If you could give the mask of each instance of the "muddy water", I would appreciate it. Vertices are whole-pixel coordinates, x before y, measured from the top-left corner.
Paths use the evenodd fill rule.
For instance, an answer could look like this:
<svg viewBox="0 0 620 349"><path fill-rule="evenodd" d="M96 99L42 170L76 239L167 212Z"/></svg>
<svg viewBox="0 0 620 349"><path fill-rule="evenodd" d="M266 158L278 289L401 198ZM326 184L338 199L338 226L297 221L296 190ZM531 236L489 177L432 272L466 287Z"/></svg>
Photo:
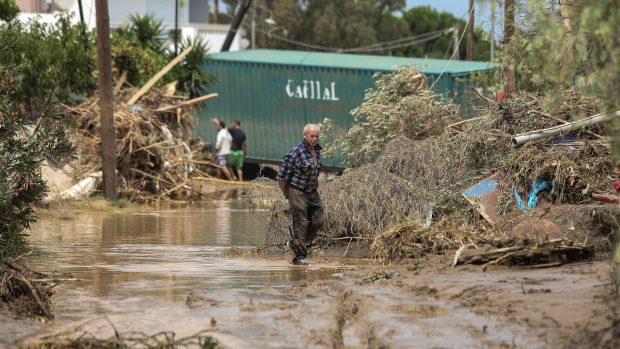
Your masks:
<svg viewBox="0 0 620 349"><path fill-rule="evenodd" d="M537 348L564 347L582 323L591 323L606 312L600 301L607 269L600 263L584 263L564 268L537 270L492 270L482 273L478 267L446 268L452 256L437 256L428 260L384 267L369 265L368 261L314 256L310 267L291 267L282 256L231 256L226 253L233 246L251 246L263 241L262 223L234 201L220 201L216 203L121 214L83 213L73 220L43 219L32 227L31 242L49 253L32 259L33 267L39 270L71 273L79 279L60 285L54 300L56 318L51 323L13 322L0 318L0 348L54 334L82 330L100 337L111 337L116 329L121 332L136 331L148 334L170 331L181 337L207 330L225 346L233 348ZM399 276L389 280L366 282L362 281L380 270L397 271Z"/></svg>
<svg viewBox="0 0 620 349"><path fill-rule="evenodd" d="M254 292L266 286L280 288L329 277L345 266L335 262L325 265L303 268L290 266L283 256L230 256L230 246L249 247L260 244L264 238L263 224L257 218L234 201L224 201L215 203L176 208L117 214L88 212L67 220L43 218L31 228L30 241L45 251L44 256L32 258L33 267L40 271L71 273L79 280L62 284L54 300L57 307L55 321L29 334L33 336L50 333L85 322L100 323L103 316L109 317L116 327L154 333L164 329L187 334L211 327L211 318L230 314L207 314L203 311L193 311L185 304L189 294L193 292L216 295L223 301L250 300ZM108 333L111 327L107 322L89 327L89 331ZM0 328L0 338L9 335ZM238 330L253 330L238 326ZM23 330L12 335L24 335Z"/></svg>

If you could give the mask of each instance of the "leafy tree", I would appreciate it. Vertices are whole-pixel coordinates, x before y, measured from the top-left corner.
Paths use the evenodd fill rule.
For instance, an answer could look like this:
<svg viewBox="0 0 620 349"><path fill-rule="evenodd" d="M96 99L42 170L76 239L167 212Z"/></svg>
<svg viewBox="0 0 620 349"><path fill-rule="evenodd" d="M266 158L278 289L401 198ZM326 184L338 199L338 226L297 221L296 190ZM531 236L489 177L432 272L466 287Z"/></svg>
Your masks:
<svg viewBox="0 0 620 349"><path fill-rule="evenodd" d="M37 218L33 206L40 202L44 197L47 187L41 175L41 163L46 157L57 160L67 160L73 155L73 148L68 136L67 130L72 121L68 112L63 112L60 108L44 105L34 121L18 107L16 97L17 91L22 85L22 74L15 66L0 64L0 257L17 255L27 249L26 230ZM15 26L5 26L0 29L0 51L13 50L21 38Z"/></svg>
<svg viewBox="0 0 620 349"><path fill-rule="evenodd" d="M154 15L149 14L143 15L135 14L129 16L129 24L118 29L119 34L135 38L139 44L143 49L150 49L159 53L165 53L166 51L167 38L165 34L165 29L163 25L163 20L154 18Z"/></svg>
<svg viewBox="0 0 620 349"><path fill-rule="evenodd" d="M175 67L172 73L173 79L178 80L178 89L183 92L187 93L192 98L205 94L207 86L216 82L215 78L204 70L204 66L207 62L209 58L208 53L208 49L203 41L199 39L193 39L186 38L181 45L181 51L185 50L188 46L193 46L193 48L180 64Z"/></svg>
<svg viewBox="0 0 620 349"><path fill-rule="evenodd" d="M417 35L445 29L453 27L457 27L460 35L466 30L467 21L456 18L448 12L440 12L428 6L419 6L410 9L403 16L409 27L409 35ZM411 46L400 50L399 55L420 57L439 58L448 58L452 55L453 49L453 41L451 36L444 36L420 45ZM475 30L474 60L489 60L489 51L490 43L480 28ZM465 46L462 42L459 48L459 57L465 58Z"/></svg>
<svg viewBox="0 0 620 349"><path fill-rule="evenodd" d="M96 57L93 32L87 32L81 24L72 25L68 14L59 14L56 18L56 24L46 24L36 20L29 21L26 25L17 22L0 25L3 31L19 32L20 39L14 42L10 50L0 50L0 63L6 65L20 66L22 76L14 97L20 106L24 107L34 119L44 108L48 100L55 100L65 103L72 103L78 101L93 90L96 81L95 62Z"/></svg>
<svg viewBox="0 0 620 349"><path fill-rule="evenodd" d="M2 20L8 22L14 19L20 11L19 7L16 5L15 0L0 0L0 20Z"/></svg>

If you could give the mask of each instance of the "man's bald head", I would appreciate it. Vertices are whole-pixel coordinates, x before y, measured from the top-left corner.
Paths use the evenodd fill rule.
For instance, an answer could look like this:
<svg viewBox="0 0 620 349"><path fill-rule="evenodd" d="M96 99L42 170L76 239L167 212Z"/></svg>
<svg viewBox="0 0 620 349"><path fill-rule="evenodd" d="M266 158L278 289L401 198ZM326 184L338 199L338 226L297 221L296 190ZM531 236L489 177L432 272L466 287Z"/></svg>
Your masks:
<svg viewBox="0 0 620 349"><path fill-rule="evenodd" d="M319 138L320 130L319 126L316 124L306 124L303 130L304 138L304 139L306 143L310 148L314 149L314 148L318 143Z"/></svg>

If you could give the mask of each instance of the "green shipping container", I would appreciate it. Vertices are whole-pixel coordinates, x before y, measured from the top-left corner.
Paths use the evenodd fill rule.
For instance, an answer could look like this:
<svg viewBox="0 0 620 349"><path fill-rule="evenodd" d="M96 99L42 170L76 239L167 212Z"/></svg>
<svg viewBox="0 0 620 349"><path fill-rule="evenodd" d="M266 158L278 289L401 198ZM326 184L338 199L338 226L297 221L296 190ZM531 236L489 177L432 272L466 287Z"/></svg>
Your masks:
<svg viewBox="0 0 620 349"><path fill-rule="evenodd" d="M353 122L351 111L362 103L367 89L374 87L373 74L389 72L395 67L415 66L418 71L427 75L427 82L432 84L439 78L433 89L452 99L468 87L468 77L473 73L493 70L494 64L487 62L473 62L385 56L377 56L259 49L214 54L205 67L219 82L208 90L219 93L219 98L208 102L198 116L196 134L214 144L217 131L210 118L215 116L231 125L234 119L240 119L242 129L246 132L248 147L247 161L251 163L279 163L283 155L303 138L303 126L308 123L321 123L327 116L342 127L349 130ZM332 168L344 168L344 158L324 158L325 165Z"/></svg>

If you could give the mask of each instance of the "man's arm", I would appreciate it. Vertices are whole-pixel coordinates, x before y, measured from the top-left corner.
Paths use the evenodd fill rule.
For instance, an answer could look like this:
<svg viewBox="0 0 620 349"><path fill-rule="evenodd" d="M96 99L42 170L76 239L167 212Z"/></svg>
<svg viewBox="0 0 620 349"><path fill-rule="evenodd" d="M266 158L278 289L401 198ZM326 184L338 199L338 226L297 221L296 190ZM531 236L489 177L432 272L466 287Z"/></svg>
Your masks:
<svg viewBox="0 0 620 349"><path fill-rule="evenodd" d="M217 117L212 117L211 119L212 123L213 123L217 126L219 125L219 121Z"/></svg>
<svg viewBox="0 0 620 349"><path fill-rule="evenodd" d="M286 199L290 198L289 197L289 188L286 180L279 180L278 183L280 188Z"/></svg>
<svg viewBox="0 0 620 349"><path fill-rule="evenodd" d="M244 161L247 155L247 147L246 140L244 140L242 144L242 152L243 150L244 159Z"/></svg>

